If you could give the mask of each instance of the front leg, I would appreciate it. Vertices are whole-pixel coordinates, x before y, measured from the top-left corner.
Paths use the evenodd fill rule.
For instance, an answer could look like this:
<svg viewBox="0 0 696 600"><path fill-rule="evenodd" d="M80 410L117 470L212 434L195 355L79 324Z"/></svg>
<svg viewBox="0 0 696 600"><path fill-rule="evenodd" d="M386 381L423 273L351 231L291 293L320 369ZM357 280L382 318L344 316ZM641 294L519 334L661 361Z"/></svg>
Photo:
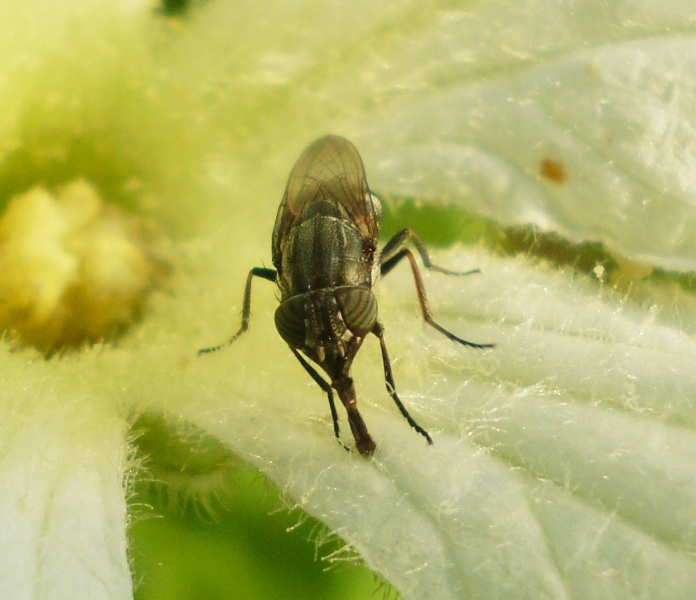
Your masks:
<svg viewBox="0 0 696 600"><path fill-rule="evenodd" d="M238 332L233 335L225 342L216 346L200 349L198 355L217 351L226 346L231 344L241 335L248 330L249 326L252 281L253 277L259 277L273 282L276 278L276 271L272 269L257 267L251 269L247 277L243 302L242 319L241 327Z"/></svg>

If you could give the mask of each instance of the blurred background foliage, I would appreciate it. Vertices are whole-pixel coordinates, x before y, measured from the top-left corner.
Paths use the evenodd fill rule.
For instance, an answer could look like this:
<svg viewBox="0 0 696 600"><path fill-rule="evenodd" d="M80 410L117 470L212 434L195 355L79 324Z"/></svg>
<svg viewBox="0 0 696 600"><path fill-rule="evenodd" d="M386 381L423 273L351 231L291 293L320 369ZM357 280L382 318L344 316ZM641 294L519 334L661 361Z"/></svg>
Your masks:
<svg viewBox="0 0 696 600"><path fill-rule="evenodd" d="M276 488L261 475L241 467L238 474L235 490L214 516L201 515L191 504L179 511L168 510L167 503L149 495L146 501L150 508L144 507L142 494L137 494L131 501L132 510L137 516L130 532L136 600L228 600L262 598L270 600L380 598L387 589L369 569L351 562L333 562L327 559L343 545L336 538L320 543L325 530L321 524L305 515L287 512Z"/></svg>

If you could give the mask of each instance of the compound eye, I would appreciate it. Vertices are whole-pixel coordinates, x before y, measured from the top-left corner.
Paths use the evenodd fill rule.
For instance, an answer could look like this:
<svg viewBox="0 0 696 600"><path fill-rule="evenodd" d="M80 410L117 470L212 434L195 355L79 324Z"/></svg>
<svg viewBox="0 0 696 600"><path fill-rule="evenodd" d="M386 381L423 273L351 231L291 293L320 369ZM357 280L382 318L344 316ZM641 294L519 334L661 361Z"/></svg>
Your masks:
<svg viewBox="0 0 696 600"><path fill-rule="evenodd" d="M335 289L335 295L338 306L346 326L355 336L363 338L372 331L377 320L377 303L375 297L369 289L358 287L343 287Z"/></svg>
<svg viewBox="0 0 696 600"><path fill-rule="evenodd" d="M295 296L281 303L275 313L275 322L277 330L285 342L291 347L297 349L304 349L306 338L306 308L305 295Z"/></svg>

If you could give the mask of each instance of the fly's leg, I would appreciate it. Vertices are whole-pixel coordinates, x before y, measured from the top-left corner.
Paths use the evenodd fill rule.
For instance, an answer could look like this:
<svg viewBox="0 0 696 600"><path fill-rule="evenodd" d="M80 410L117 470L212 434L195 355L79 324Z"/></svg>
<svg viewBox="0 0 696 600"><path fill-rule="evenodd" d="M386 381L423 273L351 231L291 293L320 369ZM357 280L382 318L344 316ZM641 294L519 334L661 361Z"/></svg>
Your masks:
<svg viewBox="0 0 696 600"><path fill-rule="evenodd" d="M410 239L416 248L426 268L448 275L464 276L481 272L478 268L464 272L454 271L434 265L431 260L426 247L413 230L409 229L404 229L393 236L387 243L382 251L380 261L381 271L381 275L384 276L402 259L406 251L404 247Z"/></svg>
<svg viewBox="0 0 696 600"><path fill-rule="evenodd" d="M421 427L412 417L399 398L397 394L390 362L384 338L384 330L381 324L377 322L372 331L379 339L382 356L386 387L388 392L402 414L412 428L413 428L426 439L429 445L433 444L432 440L428 432Z"/></svg>
<svg viewBox="0 0 696 600"><path fill-rule="evenodd" d="M413 254L409 249L404 247L409 240L413 242L426 267L431 270L450 275L466 275L478 272L478 270L463 272L451 271L435 265L431 261L426 248L414 232L408 228L398 233L385 245L380 258L380 271L382 276L387 274L405 257L409 260L415 282L423 317L426 322L438 331L450 339L463 345L474 348L492 348L496 344L480 344L471 342L458 337L434 321L430 310L423 280Z"/></svg>
<svg viewBox="0 0 696 600"><path fill-rule="evenodd" d="M242 317L242 322L240 330L232 336L225 342L216 346L200 349L198 352L199 355L217 351L228 345L232 344L238 337L248 330L249 326L249 321L251 306L251 287L253 277L259 277L274 282L276 277L276 271L272 269L257 267L250 270L247 278L243 302Z"/></svg>
<svg viewBox="0 0 696 600"><path fill-rule="evenodd" d="M335 436L340 442L340 436L338 416L333 396L333 391L330 384L325 381L321 376L302 356L298 351L291 347L290 349L305 370L317 384L327 395L330 407L331 414L333 422L333 427Z"/></svg>

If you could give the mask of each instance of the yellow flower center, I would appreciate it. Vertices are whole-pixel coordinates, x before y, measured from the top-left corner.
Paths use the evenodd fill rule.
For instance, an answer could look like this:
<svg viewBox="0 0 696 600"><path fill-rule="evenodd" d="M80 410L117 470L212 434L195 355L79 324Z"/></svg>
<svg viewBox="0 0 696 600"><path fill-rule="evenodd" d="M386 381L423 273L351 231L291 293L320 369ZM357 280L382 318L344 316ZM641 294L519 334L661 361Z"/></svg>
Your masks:
<svg viewBox="0 0 696 600"><path fill-rule="evenodd" d="M117 207L105 204L94 187L84 180L77 180L55 191L37 187L11 199L0 221L0 328L47 353L89 342L111 338L132 323L152 287L159 268L157 263L149 254L140 224Z"/></svg>

